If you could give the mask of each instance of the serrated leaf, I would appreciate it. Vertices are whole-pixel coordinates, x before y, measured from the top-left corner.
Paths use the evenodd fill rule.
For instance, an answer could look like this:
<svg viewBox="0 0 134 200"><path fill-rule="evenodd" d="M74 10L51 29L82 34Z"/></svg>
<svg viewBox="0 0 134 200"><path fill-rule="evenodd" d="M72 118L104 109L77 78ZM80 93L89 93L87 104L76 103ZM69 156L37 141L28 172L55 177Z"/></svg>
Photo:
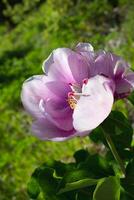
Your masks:
<svg viewBox="0 0 134 200"><path fill-rule="evenodd" d="M105 178L99 181L94 192L93 196L93 200L120 200L120 185L119 181L117 177L111 176L112 177Z"/></svg>

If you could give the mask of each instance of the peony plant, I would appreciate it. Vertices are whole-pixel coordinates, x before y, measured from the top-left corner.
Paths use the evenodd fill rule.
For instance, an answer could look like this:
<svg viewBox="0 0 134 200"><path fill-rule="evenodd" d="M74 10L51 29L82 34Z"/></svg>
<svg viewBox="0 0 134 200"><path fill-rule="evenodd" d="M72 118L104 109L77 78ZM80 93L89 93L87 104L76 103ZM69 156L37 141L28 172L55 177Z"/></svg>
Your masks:
<svg viewBox="0 0 134 200"><path fill-rule="evenodd" d="M24 82L21 95L22 102L26 110L33 116L34 120L32 127L33 134L43 140L62 141L78 136L82 137L90 134L90 138L96 143L101 142L106 146L107 150L103 157L98 154L94 155L90 155L88 151L82 150L74 154L76 162L71 164L67 164L60 162L54 162L50 164L46 164L36 170L33 174L28 186L28 192L32 198L37 198L41 190L44 195L44 199L53 200L64 199L81 200L85 199L102 200L108 199L115 200L123 199L125 200L134 198L133 187L134 180L130 180L131 174L134 167L132 140L133 131L130 123L124 115L116 111L112 111L113 103L119 99L130 97L134 86L134 74L131 70L129 64L120 57L109 52L101 51L95 52L90 43L79 43L74 50L67 48L59 48L53 51L50 55L44 62L42 67L44 75L35 75ZM110 158L110 149L116 161L114 163L112 155ZM129 155L129 159L125 158L126 150ZM123 160L120 158L123 154ZM127 183L130 187L126 187Z"/></svg>

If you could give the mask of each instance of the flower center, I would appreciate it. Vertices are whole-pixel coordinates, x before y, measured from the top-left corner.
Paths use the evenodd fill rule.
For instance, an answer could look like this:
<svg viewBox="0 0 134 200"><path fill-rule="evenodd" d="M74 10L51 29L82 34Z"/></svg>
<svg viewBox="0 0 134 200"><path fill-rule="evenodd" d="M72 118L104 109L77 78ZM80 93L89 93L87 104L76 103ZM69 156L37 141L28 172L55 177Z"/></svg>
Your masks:
<svg viewBox="0 0 134 200"><path fill-rule="evenodd" d="M85 94L82 94L82 88L83 86L87 84L88 80L89 79L84 79L82 83L83 83L82 87L81 87L82 86L76 83L69 83L69 87L70 86L72 91L68 93L68 97L67 101L71 109L75 109L75 108L77 104L78 99L79 101L80 96L82 96Z"/></svg>

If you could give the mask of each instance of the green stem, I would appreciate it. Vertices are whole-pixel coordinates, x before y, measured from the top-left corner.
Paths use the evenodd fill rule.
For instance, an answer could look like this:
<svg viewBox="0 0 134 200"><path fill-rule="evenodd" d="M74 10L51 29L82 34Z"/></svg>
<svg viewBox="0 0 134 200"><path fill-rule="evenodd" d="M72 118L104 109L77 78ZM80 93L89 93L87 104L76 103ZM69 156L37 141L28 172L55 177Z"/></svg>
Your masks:
<svg viewBox="0 0 134 200"><path fill-rule="evenodd" d="M119 165L122 172L125 178L125 169L124 164L119 155L111 138L109 134L108 135L102 127L103 133L104 135L106 140L113 155L115 159Z"/></svg>

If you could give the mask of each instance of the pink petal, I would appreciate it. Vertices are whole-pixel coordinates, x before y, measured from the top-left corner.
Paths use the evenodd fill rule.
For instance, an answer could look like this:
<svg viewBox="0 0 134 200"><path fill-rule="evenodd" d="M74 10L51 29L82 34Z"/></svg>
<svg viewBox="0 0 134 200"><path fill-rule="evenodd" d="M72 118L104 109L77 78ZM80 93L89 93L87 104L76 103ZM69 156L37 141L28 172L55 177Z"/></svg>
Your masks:
<svg viewBox="0 0 134 200"><path fill-rule="evenodd" d="M40 101L45 101L49 99L58 99L59 103L60 102L67 99L67 95L70 90L71 90L69 85L63 82L54 81L50 82L48 78L46 76L42 75L38 75L32 77L26 81L25 81L23 85L22 90L21 96L22 102L26 110L32 115L37 118L42 116Z"/></svg>
<svg viewBox="0 0 134 200"><path fill-rule="evenodd" d="M129 82L124 78L125 79L122 78L120 79L115 80L115 86L116 84L115 91L115 97L117 97L117 98L121 96L119 95L124 95L129 93L131 89L131 86Z"/></svg>
<svg viewBox="0 0 134 200"><path fill-rule="evenodd" d="M129 73L126 77L126 79L130 84L133 88L134 86L134 73Z"/></svg>
<svg viewBox="0 0 134 200"><path fill-rule="evenodd" d="M36 136L43 140L61 141L62 141L66 140L75 136L75 134L76 134L74 129L69 131L65 131L58 128L50 121L46 118L42 118L33 123L32 128L33 131L35 136Z"/></svg>
<svg viewBox="0 0 134 200"><path fill-rule="evenodd" d="M73 129L72 118L72 111L69 106L59 102L55 101L51 99L52 100L47 101L45 105L45 110L47 114L51 116L52 119L54 124L59 128L63 130L68 131Z"/></svg>
<svg viewBox="0 0 134 200"><path fill-rule="evenodd" d="M55 50L54 50L47 60L45 60L42 67L43 67L43 71L48 75L50 81L51 80L58 80L69 83L79 82L82 81L83 78L88 77L89 70L87 62L83 58L81 55L67 48L59 48Z"/></svg>
<svg viewBox="0 0 134 200"><path fill-rule="evenodd" d="M102 74L106 76L111 77L113 73L113 69L111 65L112 61L111 63L111 54L109 54L104 51L100 52L99 51L96 55L94 62L94 68L90 70L92 70L92 75Z"/></svg>
<svg viewBox="0 0 134 200"><path fill-rule="evenodd" d="M91 75L91 72L94 66L94 61L95 53L93 48L91 44L87 43L78 43L78 44L75 49L76 49L76 53L77 51L81 56L82 54L83 59L87 62L89 70L89 75Z"/></svg>
<svg viewBox="0 0 134 200"><path fill-rule="evenodd" d="M88 84L83 87L83 94L85 94L85 96L81 96L77 104L73 114L73 124L75 129L80 132L91 130L95 128L105 120L111 111L114 100L112 91L110 87L109 88L109 84L111 84L111 81L103 76L98 75L88 80Z"/></svg>
<svg viewBox="0 0 134 200"><path fill-rule="evenodd" d="M124 72L129 68L128 64L120 57L115 55L111 53L106 53L105 51L101 51L97 53L96 54L94 57L94 66L90 69L92 77L93 76L94 76L98 74L100 74L101 76L101 74L106 76L110 78L119 77L119 76L121 77Z"/></svg>
<svg viewBox="0 0 134 200"><path fill-rule="evenodd" d="M28 112L32 115L37 117L41 117L42 115L40 111L38 106L39 104L40 99L42 95L41 96L42 91L44 88L43 82L42 80L44 76L42 75L38 75L40 76L34 76L25 81L23 85L21 94L21 98L23 105ZM39 94L37 94L38 89L40 90Z"/></svg>
<svg viewBox="0 0 134 200"><path fill-rule="evenodd" d="M46 79L44 75L38 75L30 78L26 81L24 83L22 88L21 97L22 102L26 110L32 115L37 118L40 117L42 117L42 114L40 110L39 105L41 99L45 100L46 99L49 97L50 98L55 98L55 95L47 88L45 84L46 84L48 80Z"/></svg>
<svg viewBox="0 0 134 200"><path fill-rule="evenodd" d="M48 75L50 80L58 80L70 82L73 82L74 80L70 70L70 68L68 64L68 56L71 52L71 50L67 48L59 48L55 50L50 54L50 55L47 60L45 60L42 67L44 72Z"/></svg>
<svg viewBox="0 0 134 200"><path fill-rule="evenodd" d="M74 52L70 54L68 58L68 62L70 67L71 72L74 78L75 82L81 84L83 80L84 79L89 77L89 64L85 58L81 55Z"/></svg>
<svg viewBox="0 0 134 200"><path fill-rule="evenodd" d="M121 58L117 60L115 65L114 68L114 73L115 77L122 77L122 75L126 72L129 67L128 63L127 63Z"/></svg>
<svg viewBox="0 0 134 200"><path fill-rule="evenodd" d="M78 43L76 47L76 51L81 52L86 51L91 52L95 51L94 50L93 46L89 43Z"/></svg>
<svg viewBox="0 0 134 200"><path fill-rule="evenodd" d="M65 101L65 97L67 100L68 92L72 91L71 90L70 85L64 82L60 81L56 80L58 81L52 81L46 82L46 83L45 85L48 90L52 92L51 93L57 97L57 98L64 99ZM51 95L49 98L51 99Z"/></svg>

